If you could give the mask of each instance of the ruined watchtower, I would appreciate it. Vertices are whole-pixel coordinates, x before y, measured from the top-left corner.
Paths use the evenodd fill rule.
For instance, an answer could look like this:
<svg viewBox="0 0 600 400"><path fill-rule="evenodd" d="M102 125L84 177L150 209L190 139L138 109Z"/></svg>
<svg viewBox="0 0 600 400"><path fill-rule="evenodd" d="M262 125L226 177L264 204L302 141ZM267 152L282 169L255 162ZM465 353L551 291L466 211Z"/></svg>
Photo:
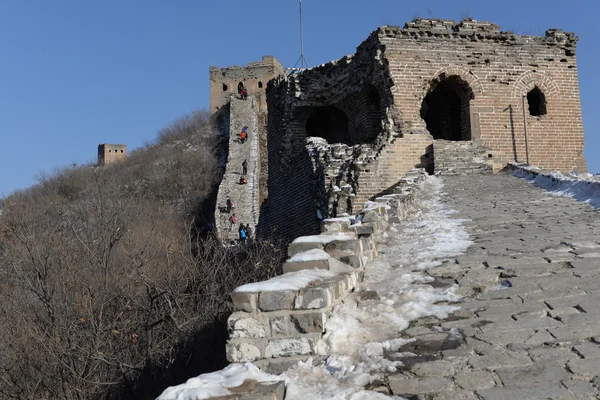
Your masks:
<svg viewBox="0 0 600 400"><path fill-rule="evenodd" d="M210 109L213 114L225 105L229 103L231 94L237 95L237 88L240 83L247 88L248 94L255 97L259 112L266 112L267 110L265 93L267 82L277 76L283 73L282 65L275 57L266 55L262 57L262 61L252 62L244 66L235 65L226 68L210 67Z"/></svg>
<svg viewBox="0 0 600 400"><path fill-rule="evenodd" d="M98 165L100 166L112 163L121 160L125 159L127 155L127 145L123 144L98 144Z"/></svg>
<svg viewBox="0 0 600 400"><path fill-rule="evenodd" d="M511 32L501 32L496 24L468 19L459 22L437 19L416 19L403 27L383 26L373 32L357 49L356 54L314 68L283 76L271 81L268 92L269 225L288 238L319 232L314 212L329 216L356 211L366 201L391 189L407 171L414 167L426 167L430 172L459 170L464 167L483 172L489 172L488 158L500 164L512 161L525 162L547 169L563 171L586 171L582 117L575 51L578 38L559 29L549 29L543 37L517 35Z"/></svg>

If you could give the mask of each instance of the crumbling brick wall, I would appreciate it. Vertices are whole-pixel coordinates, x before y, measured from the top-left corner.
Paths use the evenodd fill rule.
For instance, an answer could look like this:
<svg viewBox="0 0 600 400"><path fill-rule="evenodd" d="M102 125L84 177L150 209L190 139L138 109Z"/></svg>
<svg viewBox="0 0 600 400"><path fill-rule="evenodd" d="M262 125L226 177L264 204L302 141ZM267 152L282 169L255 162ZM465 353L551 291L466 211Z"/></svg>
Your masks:
<svg viewBox="0 0 600 400"><path fill-rule="evenodd" d="M373 32L358 48L355 55L273 80L267 92L269 111L269 227L293 226L283 235L290 238L316 232L315 214L318 209L327 216L340 211L356 211L364 201L390 190L411 167L425 167L431 172L435 169L435 155L432 150L433 139L474 140L491 151L494 163L511 161L528 162L543 168L564 171L587 171L583 153L583 129L575 52L577 37L557 29L548 30L545 37L523 36L501 31L495 24L467 19L460 22L434 19L416 19L402 27L384 26ZM319 136L330 144L342 143L328 149L306 143L309 136ZM351 207L339 205L351 197Z"/></svg>

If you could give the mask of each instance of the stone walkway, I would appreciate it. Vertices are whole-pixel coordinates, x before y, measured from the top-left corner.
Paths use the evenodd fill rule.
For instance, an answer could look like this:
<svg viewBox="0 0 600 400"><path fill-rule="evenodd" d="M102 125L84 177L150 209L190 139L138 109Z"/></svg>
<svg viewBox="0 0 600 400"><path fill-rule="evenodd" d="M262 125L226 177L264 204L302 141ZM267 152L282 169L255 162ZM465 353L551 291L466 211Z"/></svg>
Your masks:
<svg viewBox="0 0 600 400"><path fill-rule="evenodd" d="M259 144L255 98L251 96L246 100L231 98L229 145L229 150L226 168L218 193L217 205L225 206L227 195L233 201L235 208L229 213L221 213L218 206L215 212L215 221L217 230L221 239L227 242L238 240L238 225L241 223L245 225L249 223L254 231L258 221L259 205L259 189L260 159ZM245 159L248 164L246 178L248 183L242 186L239 182L242 173L242 163ZM248 126L248 140L242 144L239 139L239 135L244 125ZM229 219L232 212L236 214L237 225L232 227Z"/></svg>
<svg viewBox="0 0 600 400"><path fill-rule="evenodd" d="M450 177L444 178L447 205L458 211L456 217L472 220L465 223L475 243L466 254L427 272L436 278L435 285L459 284L461 293L467 297L459 312L444 322L431 317L420 320L405 332L417 340L401 350L414 354L404 358L405 370L390 377L386 384L393 394L412 399L508 399L513 400L536 399L600 399L600 216L597 210L586 204L562 197L556 197L524 180L502 174L482 176Z"/></svg>

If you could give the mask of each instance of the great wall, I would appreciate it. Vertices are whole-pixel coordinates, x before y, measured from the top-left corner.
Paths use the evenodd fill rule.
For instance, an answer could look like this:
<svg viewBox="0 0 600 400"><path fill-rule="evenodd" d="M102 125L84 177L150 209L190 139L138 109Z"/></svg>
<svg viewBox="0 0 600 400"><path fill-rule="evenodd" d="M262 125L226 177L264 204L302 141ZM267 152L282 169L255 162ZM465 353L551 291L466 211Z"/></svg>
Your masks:
<svg viewBox="0 0 600 400"><path fill-rule="evenodd" d="M229 319L228 360L233 363L251 362L267 373L280 374L307 359L322 366L332 353L326 342L328 321L345 305L368 306L380 296L359 286L392 232L419 213L422 187L428 173L438 175L445 185L444 201L461 213L473 242L465 254L449 256L433 268L409 269L424 272L433 288L453 286L463 298L459 309L447 319L432 316L412 320L410 328L402 332L401 368L386 371L365 385L376 400L391 395L422 399L559 399L600 398L600 333L594 305L600 286L587 280L597 277L600 243L594 237L599 228L596 210L571 200L552 198L512 175L529 176L540 173L519 167L522 163L553 171L587 172L583 151L583 128L575 52L577 37L557 29L548 30L545 37L514 35L489 22L416 19L402 27L380 26L357 49L356 54L307 70L284 70L273 56L243 67L211 68L211 110L229 135L229 155L216 203L224 205L226 196L233 198L238 222L251 225L257 235L276 235L289 243L284 275L305 282L296 287L278 279L240 287L231 295L235 310ZM301 399L278 380L235 387L223 399ZM218 206L214 216L219 237L230 243L238 233ZM241 83L249 89L249 100L240 100L231 90ZM248 160L248 185L238 185L242 160ZM249 141L242 145L236 136L244 125L249 125ZM578 233L576 223L585 221L587 231ZM561 207L561 216L551 207Z"/></svg>

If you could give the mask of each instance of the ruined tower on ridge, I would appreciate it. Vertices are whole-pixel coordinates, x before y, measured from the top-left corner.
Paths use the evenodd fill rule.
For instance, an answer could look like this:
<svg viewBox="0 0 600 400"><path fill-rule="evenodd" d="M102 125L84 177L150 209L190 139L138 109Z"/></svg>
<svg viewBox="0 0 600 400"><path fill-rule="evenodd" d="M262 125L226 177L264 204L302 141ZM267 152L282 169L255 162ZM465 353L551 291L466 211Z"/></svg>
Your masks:
<svg viewBox="0 0 600 400"><path fill-rule="evenodd" d="M98 165L101 166L125 159L127 155L127 145L123 144L98 144Z"/></svg>

